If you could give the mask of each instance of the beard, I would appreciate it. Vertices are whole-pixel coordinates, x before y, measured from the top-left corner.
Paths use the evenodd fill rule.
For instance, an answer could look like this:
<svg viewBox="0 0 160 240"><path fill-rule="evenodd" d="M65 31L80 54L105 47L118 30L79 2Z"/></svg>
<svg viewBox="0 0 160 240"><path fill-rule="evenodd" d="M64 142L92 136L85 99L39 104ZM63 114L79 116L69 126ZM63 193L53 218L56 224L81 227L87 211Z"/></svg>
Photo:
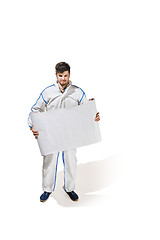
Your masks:
<svg viewBox="0 0 160 240"><path fill-rule="evenodd" d="M59 84L63 87L67 87L69 83L69 81L65 81L65 82L58 81Z"/></svg>
<svg viewBox="0 0 160 240"><path fill-rule="evenodd" d="M66 88L67 88L70 83L70 81L65 82L65 83L58 81L57 82L62 93L63 93Z"/></svg>
<svg viewBox="0 0 160 240"><path fill-rule="evenodd" d="M67 81L66 83L61 82L63 83L58 83L63 87L64 87L68 85Z"/></svg>

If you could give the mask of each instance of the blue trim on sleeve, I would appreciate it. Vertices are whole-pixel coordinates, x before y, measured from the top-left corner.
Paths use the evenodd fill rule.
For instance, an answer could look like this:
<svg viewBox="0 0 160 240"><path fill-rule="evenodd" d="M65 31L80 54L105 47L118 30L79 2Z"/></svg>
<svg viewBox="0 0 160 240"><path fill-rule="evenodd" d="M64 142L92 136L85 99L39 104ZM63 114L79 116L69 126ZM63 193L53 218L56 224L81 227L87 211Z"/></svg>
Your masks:
<svg viewBox="0 0 160 240"><path fill-rule="evenodd" d="M33 112L33 108L37 103L41 96L41 93L35 104L31 107L31 111Z"/></svg>
<svg viewBox="0 0 160 240"><path fill-rule="evenodd" d="M41 96L42 96L43 101L47 104L48 104L46 100L45 100L43 96L43 92L48 88L54 86L56 84L53 84L47 87L41 92L39 97L34 105L31 107L31 111L33 112L32 108L33 110L33 108L37 103Z"/></svg>
<svg viewBox="0 0 160 240"><path fill-rule="evenodd" d="M42 93L41 93L43 101L47 104L48 104L45 100Z"/></svg>
<svg viewBox="0 0 160 240"><path fill-rule="evenodd" d="M79 102L79 105L83 99L84 96L86 95L84 91L79 87L75 85L70 85L78 88L83 92L83 93L81 98Z"/></svg>
<svg viewBox="0 0 160 240"><path fill-rule="evenodd" d="M41 93L43 101L47 104L48 104L47 101L46 102L43 96L43 93L46 89L55 85L56 84L53 84L49 86L44 89Z"/></svg>
<svg viewBox="0 0 160 240"><path fill-rule="evenodd" d="M79 102L80 104L81 102L82 101L85 94L83 91L83 94Z"/></svg>
<svg viewBox="0 0 160 240"><path fill-rule="evenodd" d="M41 93L42 95L43 93L46 89L55 85L56 84L53 84L49 86L44 89Z"/></svg>
<svg viewBox="0 0 160 240"><path fill-rule="evenodd" d="M43 92L48 88L53 86L56 84L53 84L49 86L44 89L40 94L40 95L37 100L35 104L31 107L31 111L29 114L28 119L28 125L31 129L33 127L29 125L30 114L31 114L32 111L33 113L33 108L37 103L41 96L42 96L43 101L47 104L48 104L46 100L45 100L43 96Z"/></svg>

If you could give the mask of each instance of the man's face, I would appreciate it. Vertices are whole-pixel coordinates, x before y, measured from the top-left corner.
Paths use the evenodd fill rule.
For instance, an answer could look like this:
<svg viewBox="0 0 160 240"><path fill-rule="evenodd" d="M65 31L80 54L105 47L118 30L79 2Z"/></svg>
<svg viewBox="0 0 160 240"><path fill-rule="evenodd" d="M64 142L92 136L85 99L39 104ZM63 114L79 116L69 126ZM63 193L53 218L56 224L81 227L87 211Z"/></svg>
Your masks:
<svg viewBox="0 0 160 240"><path fill-rule="evenodd" d="M70 74L68 71L64 71L63 73L57 73L56 75L58 83L62 86L67 86L69 82Z"/></svg>

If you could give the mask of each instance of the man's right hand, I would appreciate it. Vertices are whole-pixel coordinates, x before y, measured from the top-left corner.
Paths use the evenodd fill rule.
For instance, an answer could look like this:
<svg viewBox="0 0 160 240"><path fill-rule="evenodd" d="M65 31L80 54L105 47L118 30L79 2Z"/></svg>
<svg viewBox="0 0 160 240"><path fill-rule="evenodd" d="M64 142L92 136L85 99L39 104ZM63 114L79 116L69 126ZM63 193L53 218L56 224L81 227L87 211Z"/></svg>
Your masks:
<svg viewBox="0 0 160 240"><path fill-rule="evenodd" d="M38 131L39 130L34 130L32 126L32 130L31 128L33 134L37 140L39 134Z"/></svg>

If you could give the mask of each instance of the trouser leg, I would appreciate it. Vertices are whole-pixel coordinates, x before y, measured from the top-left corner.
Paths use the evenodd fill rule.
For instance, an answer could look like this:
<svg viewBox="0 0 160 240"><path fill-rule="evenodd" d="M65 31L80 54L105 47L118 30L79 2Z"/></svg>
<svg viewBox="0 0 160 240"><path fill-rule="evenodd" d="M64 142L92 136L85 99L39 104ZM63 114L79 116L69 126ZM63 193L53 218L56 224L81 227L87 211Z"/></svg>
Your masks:
<svg viewBox="0 0 160 240"><path fill-rule="evenodd" d="M74 191L75 187L76 170L77 166L76 149L72 149L74 150L64 151L62 152L62 156L64 167L64 187L67 192Z"/></svg>
<svg viewBox="0 0 160 240"><path fill-rule="evenodd" d="M42 174L42 187L43 191L50 192L54 191L56 182L57 168L59 153L58 151L58 153L50 154L43 157L43 161Z"/></svg>

